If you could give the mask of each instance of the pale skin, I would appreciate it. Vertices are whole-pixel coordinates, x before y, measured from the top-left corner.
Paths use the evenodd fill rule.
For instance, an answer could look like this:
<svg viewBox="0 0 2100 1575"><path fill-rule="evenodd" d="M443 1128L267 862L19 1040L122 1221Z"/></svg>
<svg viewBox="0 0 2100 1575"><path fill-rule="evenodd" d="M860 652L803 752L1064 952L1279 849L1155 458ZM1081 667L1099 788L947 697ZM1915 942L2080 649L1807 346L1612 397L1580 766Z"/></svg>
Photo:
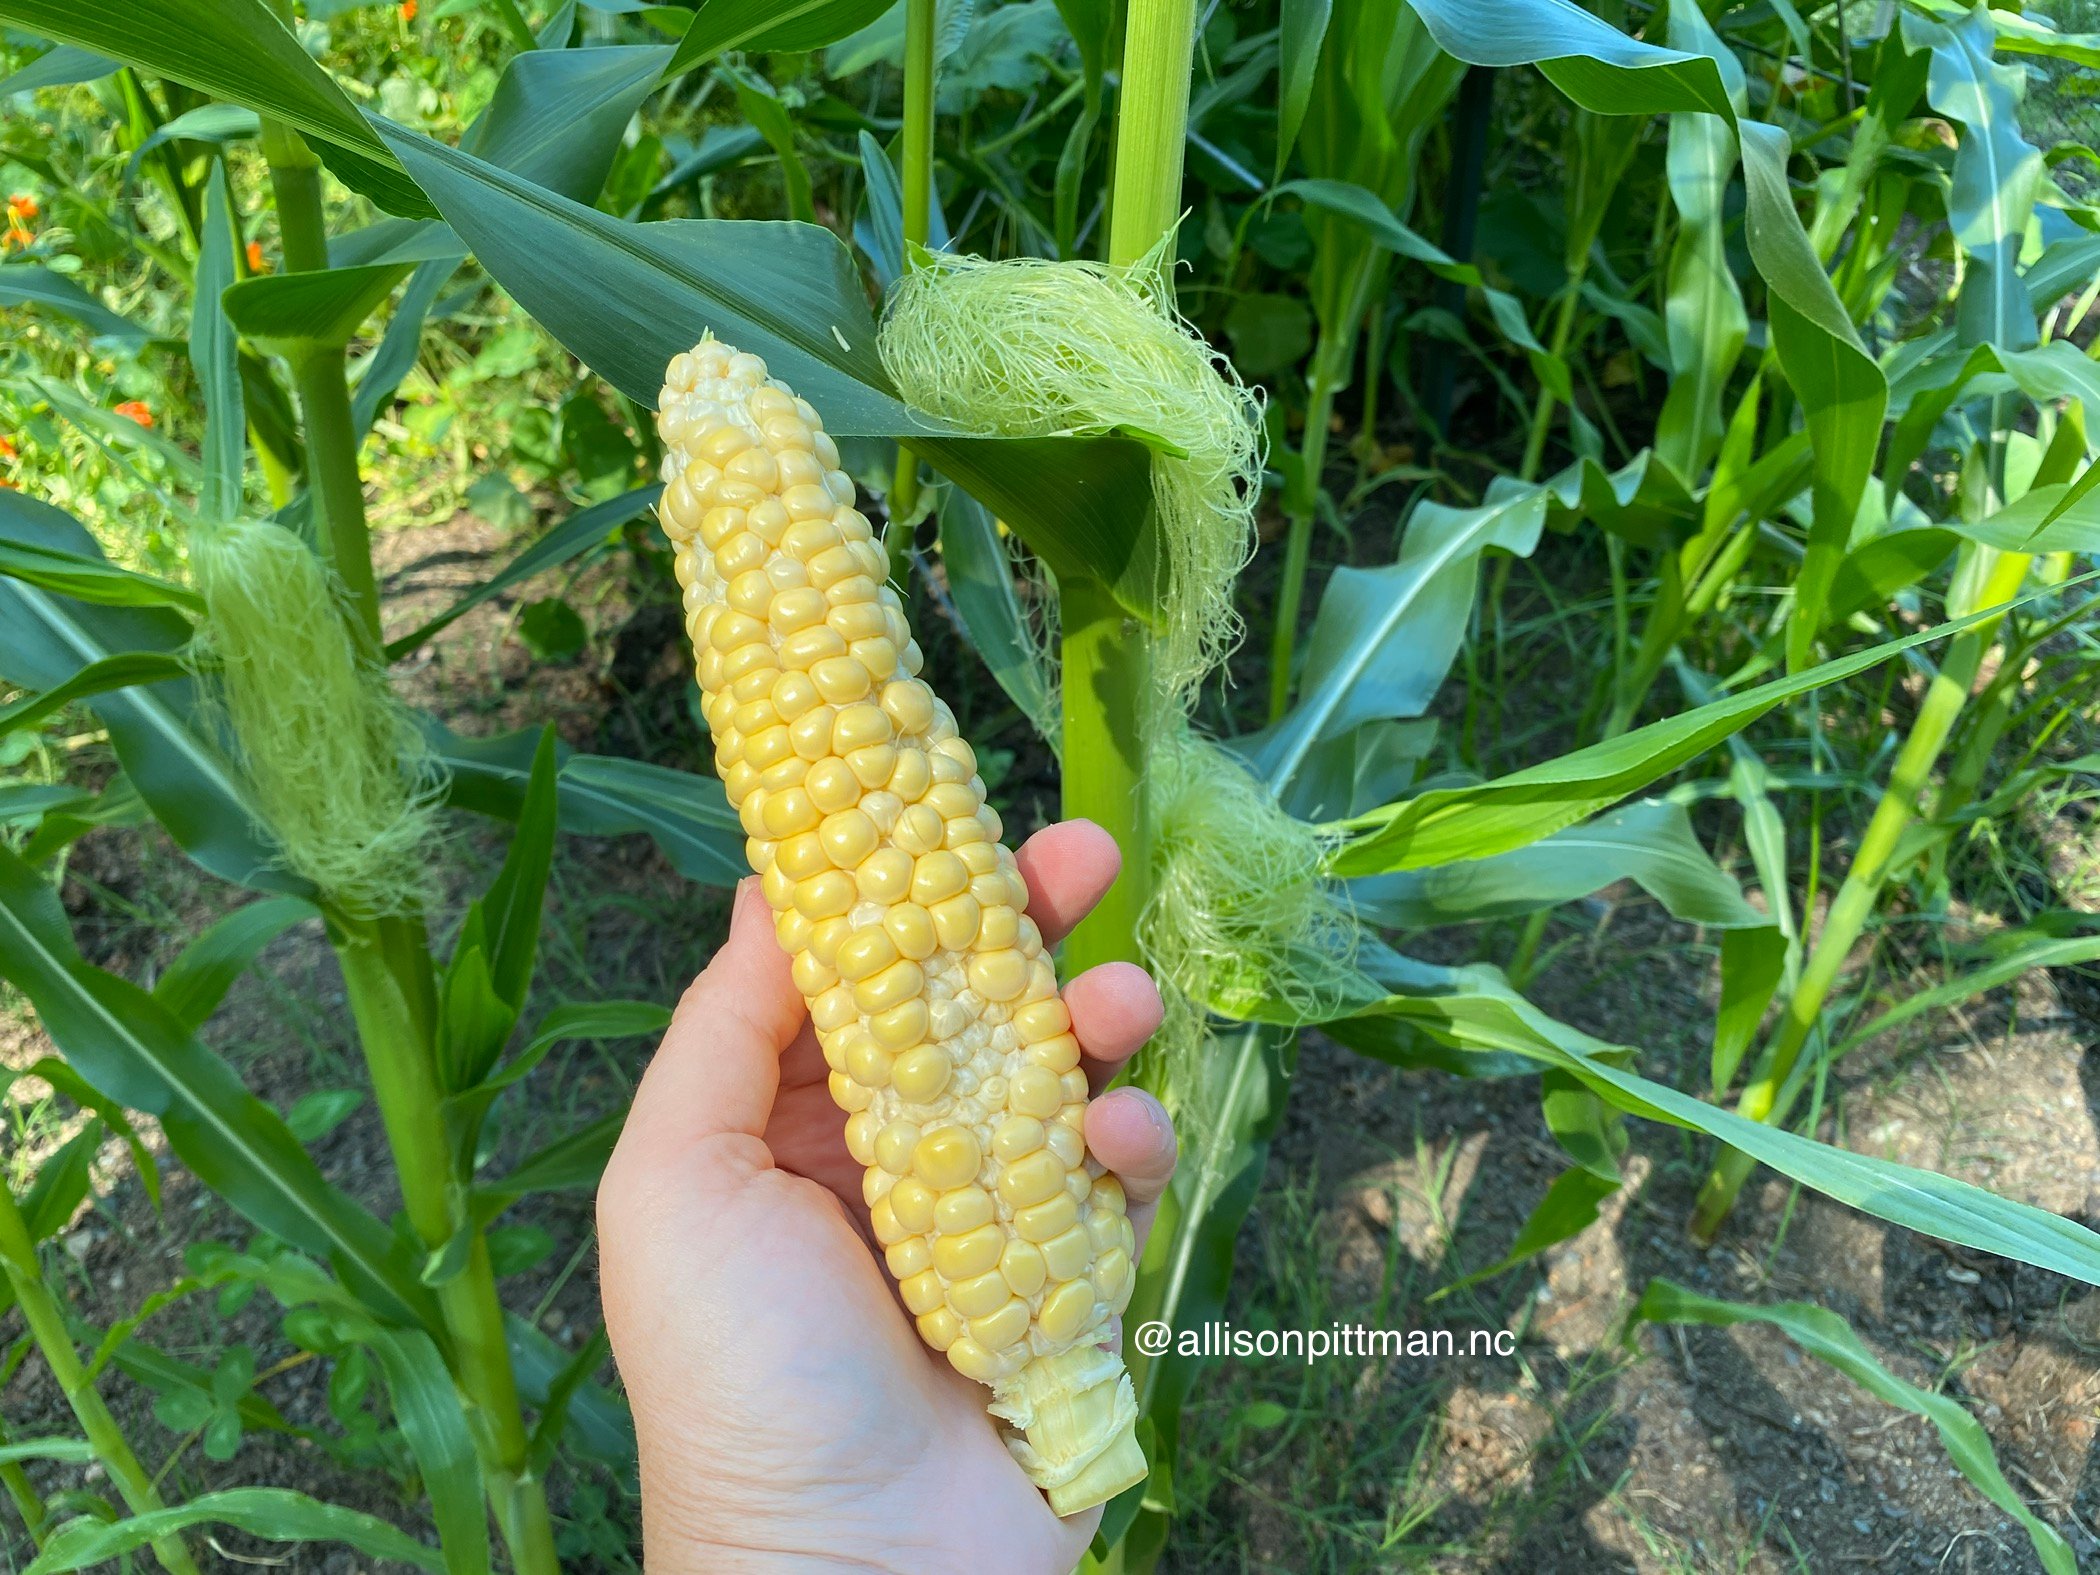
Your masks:
<svg viewBox="0 0 2100 1575"><path fill-rule="evenodd" d="M686 993L641 1086L598 1195L602 1291L607 1324L635 1419L640 1455L645 1566L651 1574L845 1571L1066 1575L1091 1541L1099 1509L1061 1521L1009 1455L984 1407L989 1394L921 1343L872 1244L860 1168L847 1152L821 1054L756 880L739 887L728 940ZM1122 1177L1141 1249L1175 1161L1173 1129L1157 1100L1135 1088L1098 1092L1160 1024L1160 996L1143 969L1113 962L1082 973L1064 991L1097 1095L1086 1111L1088 1149ZM1030 914L1053 945L1102 897L1120 865L1115 843L1099 826L1074 820L1037 833L1016 854L1030 891Z"/></svg>

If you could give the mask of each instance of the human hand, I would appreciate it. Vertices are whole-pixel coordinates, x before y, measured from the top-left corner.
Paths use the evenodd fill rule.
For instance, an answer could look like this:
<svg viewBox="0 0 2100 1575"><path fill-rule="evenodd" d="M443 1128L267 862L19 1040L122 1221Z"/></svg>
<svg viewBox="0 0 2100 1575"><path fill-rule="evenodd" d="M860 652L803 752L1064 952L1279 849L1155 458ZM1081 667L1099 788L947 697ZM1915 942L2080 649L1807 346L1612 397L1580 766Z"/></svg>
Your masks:
<svg viewBox="0 0 2100 1575"><path fill-rule="evenodd" d="M738 887L728 940L687 992L641 1085L598 1194L602 1300L639 1438L645 1566L651 1575L834 1569L1063 1575L1079 1561L1101 1511L1060 1519L1012 1459L984 1408L990 1394L920 1342L873 1244L859 1166L848 1153L821 1052L755 878ZM1055 944L1105 893L1121 862L1112 838L1092 823L1073 820L1039 832L1016 855L1045 944ZM1165 1112L1149 1094L1127 1087L1094 1098L1085 1115L1087 1148L1123 1181L1140 1250L1175 1161L1175 1141ZM1160 995L1142 968L1114 962L1084 972L1063 990L1096 1092L1160 1025Z"/></svg>

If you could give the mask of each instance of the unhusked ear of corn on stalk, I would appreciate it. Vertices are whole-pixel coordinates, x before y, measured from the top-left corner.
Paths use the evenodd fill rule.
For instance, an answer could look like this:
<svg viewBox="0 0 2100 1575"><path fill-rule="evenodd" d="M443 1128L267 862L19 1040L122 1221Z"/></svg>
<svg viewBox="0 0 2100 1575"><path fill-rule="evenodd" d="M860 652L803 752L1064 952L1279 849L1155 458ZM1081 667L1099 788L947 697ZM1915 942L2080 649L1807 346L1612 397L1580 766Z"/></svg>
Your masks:
<svg viewBox="0 0 2100 1575"><path fill-rule="evenodd" d="M815 409L768 375L764 362L709 338L671 362L658 408L666 487L659 509L675 558L718 766L823 1048L878 1241L923 1339L965 1376L989 1385L1012 1452L1062 1516L1101 1502L1144 1478L1131 1385L1120 1358L1103 1343L1132 1293L1134 1240L1121 1185L1087 1154L1081 1127L1089 1088L1049 955L1027 911L1027 890L952 714L917 675L922 663L868 522Z"/></svg>

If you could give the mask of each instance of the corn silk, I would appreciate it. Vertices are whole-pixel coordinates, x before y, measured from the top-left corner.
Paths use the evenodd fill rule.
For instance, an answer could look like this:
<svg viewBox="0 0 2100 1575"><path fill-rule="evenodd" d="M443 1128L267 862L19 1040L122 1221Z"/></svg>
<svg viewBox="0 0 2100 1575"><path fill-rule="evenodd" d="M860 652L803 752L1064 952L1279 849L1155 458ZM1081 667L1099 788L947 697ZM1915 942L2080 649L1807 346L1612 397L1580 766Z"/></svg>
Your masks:
<svg viewBox="0 0 2100 1575"><path fill-rule="evenodd" d="M1134 265L929 255L898 283L885 309L878 346L886 369L909 403L966 431L1020 438L1128 433L1148 442L1164 611L1154 628L1143 790L1154 839L1153 891L1140 923L1140 946L1162 989L1167 1016L1155 1043L1162 1093L1203 1132L1198 1058L1211 1009L1317 1021L1338 1011L1353 976L1354 919L1322 872L1328 843L1318 829L1289 815L1237 756L1201 734L1192 722L1198 695L1243 635L1232 587L1253 552L1264 450L1261 399L1173 308L1164 245Z"/></svg>

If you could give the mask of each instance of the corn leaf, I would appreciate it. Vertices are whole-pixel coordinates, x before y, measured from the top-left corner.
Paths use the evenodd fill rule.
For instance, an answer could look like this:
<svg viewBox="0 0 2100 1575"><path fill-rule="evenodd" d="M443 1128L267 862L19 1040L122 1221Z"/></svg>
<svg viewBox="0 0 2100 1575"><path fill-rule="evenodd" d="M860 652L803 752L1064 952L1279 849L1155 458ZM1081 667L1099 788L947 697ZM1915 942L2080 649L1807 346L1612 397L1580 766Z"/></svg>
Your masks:
<svg viewBox="0 0 2100 1575"><path fill-rule="evenodd" d="M1970 267L1956 302L1957 326L1962 342L2019 350L2036 343L2035 312L2018 273L2018 262L2043 175L2042 154L2023 137L2019 122L2019 95L2026 75L2019 67L1994 63L1995 27L1981 6L1960 23L1946 27L1907 11L1900 16L1905 43L1932 53L1926 91L1931 107L1964 129L1955 153L1947 216Z"/></svg>
<svg viewBox="0 0 2100 1575"><path fill-rule="evenodd" d="M407 271L405 264L377 264L360 267L324 269L258 276L230 285L223 294L224 312L242 336L263 349L296 362L304 356L327 351L341 351Z"/></svg>
<svg viewBox="0 0 2100 1575"><path fill-rule="evenodd" d="M2020 1523L2048 1575L2075 1575L2077 1564L2071 1548L2057 1532L2030 1511L2000 1470L1987 1433L1970 1413L1949 1396L1920 1389L1888 1371L1841 1316L1825 1308L1797 1301L1761 1307L1712 1299L1659 1278L1649 1284L1634 1314L1636 1321L1675 1324L1698 1323L1719 1329L1757 1321L1777 1328L1802 1349L1837 1370L1883 1401L1931 1421L1956 1467L1993 1504Z"/></svg>
<svg viewBox="0 0 2100 1575"><path fill-rule="evenodd" d="M559 824L563 830L593 835L647 834L686 878L729 887L749 873L743 852L744 833L717 779L630 760L570 753L563 747L559 779ZM426 720L438 757L449 769L452 804L513 822L522 810L538 733L529 730L484 740L469 740L447 733L433 721Z"/></svg>
<svg viewBox="0 0 2100 1575"><path fill-rule="evenodd" d="M887 12L894 0L704 0L682 38L666 75L676 77L734 49L749 52L801 52L819 49L849 36Z"/></svg>
<svg viewBox="0 0 2100 1575"><path fill-rule="evenodd" d="M316 152L344 183L392 213L429 217L430 207L348 97L263 0L0 0L0 18L46 37L87 49L284 121L319 141Z"/></svg>
<svg viewBox="0 0 2100 1575"><path fill-rule="evenodd" d="M242 510L247 425L240 376L238 335L223 306L222 294L239 276L239 238L224 160L213 158L205 187L203 219L196 265L188 350L204 401L206 419L201 464L203 483L197 507L203 520L215 523L231 522Z"/></svg>
<svg viewBox="0 0 2100 1575"><path fill-rule="evenodd" d="M939 502L939 539L946 591L970 640L1006 694L1046 739L1055 738L1057 703L1051 680L1016 593L1014 566L991 515L973 497L957 488L948 488Z"/></svg>
<svg viewBox="0 0 2100 1575"><path fill-rule="evenodd" d="M1679 475L1697 478L1719 448L1724 428L1722 393L1745 345L1748 323L1743 298L1725 253L1726 199L1737 159L1737 147L1725 120L1688 110L1671 116L1667 162L1668 189L1680 222L1669 260L1665 319L1672 376L1656 425L1655 449ZM1721 43L1698 6L1676 5L1668 12L1668 32L1673 48L1714 59L1731 100L1741 109L1746 103L1742 67Z"/></svg>
<svg viewBox="0 0 2100 1575"><path fill-rule="evenodd" d="M1547 497L1543 489L1499 485L1479 508L1461 509L1425 501L1411 515L1396 563L1380 569L1337 568L1329 582L1308 638L1300 701L1282 722L1247 748L1256 768L1281 798L1312 749L1370 719L1421 715L1441 684L1470 617L1480 558L1490 547L1524 557L1534 549L1545 521Z"/></svg>
<svg viewBox="0 0 2100 1575"><path fill-rule="evenodd" d="M62 44L51 48L17 71L0 79L0 97L33 91L40 88L72 85L97 81L121 69L121 62L75 46Z"/></svg>
<svg viewBox="0 0 2100 1575"><path fill-rule="evenodd" d="M445 1575L446 1565L428 1548L391 1525L363 1512L321 1502L305 1494L283 1488L240 1488L204 1494L185 1503L110 1523L88 1515L71 1520L52 1533L39 1556L28 1567L26 1575L61 1575L116 1559L151 1542L197 1526L227 1525L267 1540L283 1542L339 1542L375 1558L390 1560L436 1575Z"/></svg>
<svg viewBox="0 0 2100 1575"><path fill-rule="evenodd" d="M765 358L771 370L817 408L836 435L900 438L1020 532L1055 571L1101 579L1132 612L1151 619L1161 596L1148 518L1134 529L1127 500L1149 497L1149 451L1133 438L1111 435L1010 439L965 436L909 411L897 397L876 355L874 322L849 253L833 234L816 226L777 222L688 220L635 224L605 215L460 151L380 121L380 129L487 271L573 353L632 400L653 409L668 361L708 332ZM574 288L582 277L596 281L591 292Z"/></svg>
<svg viewBox="0 0 2100 1575"><path fill-rule="evenodd" d="M1771 919L1746 903L1737 884L1716 865L1700 843L1682 804L1649 798L1518 849L1488 858L1351 881L1347 892L1359 918L1376 924L1417 928L1527 914L1580 899L1622 880L1631 880L1679 920L1729 930L1769 928Z"/></svg>
<svg viewBox="0 0 2100 1575"><path fill-rule="evenodd" d="M1463 1054L1511 1055L1570 1074L1617 1111L1713 1136L1804 1186L1877 1218L1933 1237L2040 1267L2087 1284L2100 1285L2100 1236L2082 1225L1958 1180L1843 1149L1744 1118L1629 1070L1632 1050L1603 1043L1547 1016L1510 989L1497 970L1480 965L1453 971L1410 967L1415 989L1381 996L1369 994L1323 1031L1382 1060L1389 1039L1375 1030L1387 1022ZM1288 1020L1292 1014L1279 1002L1235 1002L1240 1014L1258 1020Z"/></svg>
<svg viewBox="0 0 2100 1575"><path fill-rule="evenodd" d="M1986 610L1854 653L1480 785L1428 791L1412 799L1336 824L1350 839L1329 859L1330 872L1340 876L1380 874L1484 857L1524 845L1581 820L1677 769L1787 700L1822 685L1836 683L1901 652L1998 616L2002 609Z"/></svg>
<svg viewBox="0 0 2100 1575"><path fill-rule="evenodd" d="M194 1038L162 1003L130 982L82 960L54 893L17 856L0 848L0 973L27 997L46 1031L72 1064L102 1095L160 1119L172 1147L197 1176L258 1226L331 1261L384 1316L407 1325L441 1329L436 1307L402 1263L386 1226L328 1183L274 1110L251 1094L228 1064Z"/></svg>
<svg viewBox="0 0 2100 1575"><path fill-rule="evenodd" d="M196 1032L209 1019L235 981L251 966L264 948L296 923L319 917L319 910L300 897L278 896L242 905L222 917L186 945L153 985L153 996L186 1031Z"/></svg>
<svg viewBox="0 0 2100 1575"><path fill-rule="evenodd" d="M0 265L0 305L51 310L81 323L92 335L140 343L152 338L147 329L103 305L101 301L66 276L35 264Z"/></svg>

